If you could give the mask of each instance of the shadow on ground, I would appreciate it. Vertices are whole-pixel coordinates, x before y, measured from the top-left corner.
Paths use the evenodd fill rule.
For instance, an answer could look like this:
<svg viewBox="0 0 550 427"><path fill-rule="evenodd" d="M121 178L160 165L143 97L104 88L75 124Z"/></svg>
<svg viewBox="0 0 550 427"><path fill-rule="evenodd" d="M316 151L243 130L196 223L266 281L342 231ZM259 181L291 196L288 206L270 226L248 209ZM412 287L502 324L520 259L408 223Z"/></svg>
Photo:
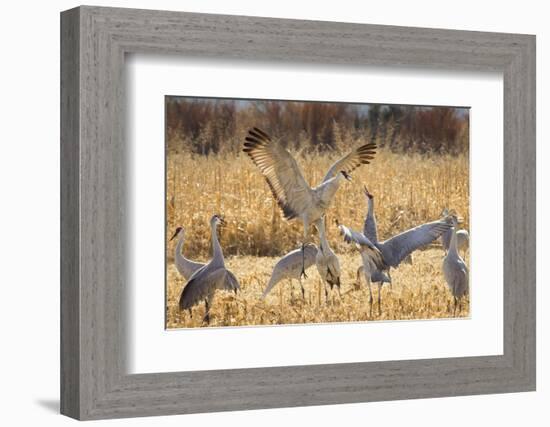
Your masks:
<svg viewBox="0 0 550 427"><path fill-rule="evenodd" d="M60 403L58 399L39 399L35 401L38 405L47 410L51 412L58 413L59 413L60 409Z"/></svg>

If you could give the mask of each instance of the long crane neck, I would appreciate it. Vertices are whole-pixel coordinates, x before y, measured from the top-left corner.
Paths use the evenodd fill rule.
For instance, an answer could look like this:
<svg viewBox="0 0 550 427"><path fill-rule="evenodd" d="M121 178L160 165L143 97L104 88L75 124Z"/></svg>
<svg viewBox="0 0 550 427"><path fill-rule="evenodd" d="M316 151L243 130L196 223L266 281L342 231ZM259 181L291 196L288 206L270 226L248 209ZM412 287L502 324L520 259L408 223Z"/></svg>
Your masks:
<svg viewBox="0 0 550 427"><path fill-rule="evenodd" d="M176 266L179 272L185 277L191 276L195 269L194 263L186 258L183 253L183 247L185 239L183 233L179 236L175 250L175 258Z"/></svg>
<svg viewBox="0 0 550 427"><path fill-rule="evenodd" d="M456 229L457 228L453 227L451 229L451 236L449 248L449 253L454 255L458 256L457 244Z"/></svg>
<svg viewBox="0 0 550 427"><path fill-rule="evenodd" d="M217 226L214 222L211 226L212 241L213 255L213 260L220 261L223 265L224 261L223 254L221 246L218 239L217 232Z"/></svg>
<svg viewBox="0 0 550 427"><path fill-rule="evenodd" d="M368 210L365 223L365 227L368 234L368 237L373 243L378 244L377 224L374 209L374 197L367 197Z"/></svg>
<svg viewBox="0 0 550 427"><path fill-rule="evenodd" d="M373 197L369 197L368 200L368 216L372 218L375 222L374 204L374 199Z"/></svg>
<svg viewBox="0 0 550 427"><path fill-rule="evenodd" d="M178 259L183 259L182 249L184 244L184 237L183 233L182 233L179 238L176 245L175 252L175 258Z"/></svg>
<svg viewBox="0 0 550 427"><path fill-rule="evenodd" d="M324 219L322 219L318 221L317 226L319 234L321 250L323 252L330 250L329 244L326 238L325 228L325 224Z"/></svg>

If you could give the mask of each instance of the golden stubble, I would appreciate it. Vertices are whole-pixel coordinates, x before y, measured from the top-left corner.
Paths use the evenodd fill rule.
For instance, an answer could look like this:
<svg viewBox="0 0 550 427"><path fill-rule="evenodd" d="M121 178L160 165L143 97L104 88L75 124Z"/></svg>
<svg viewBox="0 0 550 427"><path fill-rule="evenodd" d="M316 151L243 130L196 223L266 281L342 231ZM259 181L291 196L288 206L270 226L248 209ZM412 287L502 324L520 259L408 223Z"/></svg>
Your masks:
<svg viewBox="0 0 550 427"><path fill-rule="evenodd" d="M303 232L301 222L284 220L262 176L246 155L200 156L184 153L170 152L167 159L166 205L167 239L178 225L186 228L185 257L206 263L211 255L209 220L214 213L222 214L227 224L219 233L228 267L240 280L241 292L235 295L219 291L213 305L211 326L228 326L339 322L372 320L425 319L452 317L452 297L446 286L442 272L443 250L438 242L413 254L413 265L404 264L392 271L393 287L386 285L382 288L382 315L378 314L377 298L378 286L373 286L375 305L370 316L367 287L363 278L361 285L356 283L356 271L361 262L354 248L342 242L334 220L356 229L362 229L367 206L362 186L366 185L375 198L379 238L385 239L416 225L439 218L443 208L454 209L464 220L462 227L469 229L469 172L467 155L439 156L405 155L380 149L371 165L363 165L353 173L353 182L341 186L327 214L327 236L342 265L342 301L334 291L333 303L327 305L324 301L324 290L315 267L308 270L309 278L304 281L306 301L302 301L298 282L294 281L294 291L287 281L279 283L263 302L259 299L274 265L281 256L300 245ZM173 262L175 242L167 242L166 250L167 270L167 328L202 326L204 306L198 305L193 316L178 311L177 303L185 282L177 272ZM301 155L295 154L306 180L313 185L317 185L336 156L315 154ZM466 300L458 316L469 316L469 306ZM312 227L313 240L317 242L317 236Z"/></svg>

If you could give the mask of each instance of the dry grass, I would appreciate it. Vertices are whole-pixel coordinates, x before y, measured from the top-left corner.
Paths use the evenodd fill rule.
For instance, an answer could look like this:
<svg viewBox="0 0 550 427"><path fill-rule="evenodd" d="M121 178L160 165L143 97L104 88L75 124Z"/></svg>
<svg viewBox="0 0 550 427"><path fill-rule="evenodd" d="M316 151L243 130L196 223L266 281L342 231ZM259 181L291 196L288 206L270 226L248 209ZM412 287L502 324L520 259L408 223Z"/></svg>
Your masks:
<svg viewBox="0 0 550 427"><path fill-rule="evenodd" d="M404 264L392 273L393 283L392 289L386 284L382 289L382 314L378 315L378 285L373 285L374 304L371 316L368 289L363 278L360 285L356 283L355 273L361 262L357 254L344 254L339 257L343 269L341 301L336 291L329 295L329 304L326 304L322 284L314 266L308 270L308 278L303 281L307 300L303 301L298 281L294 281L292 288L287 280L280 282L262 302L260 297L271 274L272 269L278 258L241 256L231 257L227 260L227 267L238 276L242 291L237 295L227 292L218 292L211 310L211 326L268 325L383 320L428 319L453 317L453 299L445 284L441 270L443 252L439 247L415 253L413 265ZM179 313L178 299L185 282L172 263L168 266L167 327L174 328L203 326L204 303L196 307L192 318L187 311ZM465 317L469 315L469 304L465 300L458 316Z"/></svg>
<svg viewBox="0 0 550 427"><path fill-rule="evenodd" d="M382 150L371 164L354 171L352 183L343 184L328 212L327 233L332 247L339 255L343 271L342 302L335 296L334 304L328 306L319 300L325 298L315 266L308 271L309 279L305 280L306 302L302 302L297 281L293 298L288 283L279 283L265 301L258 300L278 257L297 247L302 235L301 224L295 221L288 222L283 219L261 175L246 156L193 156L187 153L170 153L167 160L167 231L170 235L178 225L186 228L185 255L191 259L207 261L211 253L208 221L213 213L222 213L228 225L221 231L221 242L228 266L239 279L243 291L235 297L220 291L212 309L212 326L301 323L368 320L373 319L418 319L448 317L452 315L452 298L446 287L441 270L443 250L435 244L426 250L414 252L414 265L403 265L391 273L395 284L392 291L386 285L382 291L382 315L378 317L376 304L371 319L368 308L368 292L364 284L359 289L355 284L355 272L361 261L352 248L342 242L333 219L360 230L367 210L362 188L365 184L374 195L380 238L386 238L415 225L438 218L444 207L455 209L464 219L463 227L468 228L469 214L468 160L466 156L406 156ZM204 307L197 307L193 318L177 311L177 301L185 283L173 266L174 241L167 244L167 328L200 326ZM318 184L336 156L309 155L297 157L307 182ZM460 314L467 317L469 310L467 303Z"/></svg>

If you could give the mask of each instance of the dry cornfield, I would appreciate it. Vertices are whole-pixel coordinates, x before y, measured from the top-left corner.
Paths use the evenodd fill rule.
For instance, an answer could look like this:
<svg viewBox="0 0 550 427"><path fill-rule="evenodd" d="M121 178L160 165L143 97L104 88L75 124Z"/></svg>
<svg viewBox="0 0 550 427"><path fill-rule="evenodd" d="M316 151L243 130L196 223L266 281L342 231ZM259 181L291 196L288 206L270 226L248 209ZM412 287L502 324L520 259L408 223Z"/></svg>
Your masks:
<svg viewBox="0 0 550 427"><path fill-rule="evenodd" d="M227 225L220 230L220 239L228 267L240 280L241 292L236 295L218 291L211 310L211 326L225 326L333 322L392 319L424 319L452 317L452 297L446 286L441 269L444 252L439 242L413 254L413 265L404 264L392 271L393 289L386 285L382 288L382 315L378 315L376 303L371 317L369 313L368 291L363 278L362 285L356 284L356 269L362 263L354 248L342 242L334 220L356 229L362 229L367 205L362 189L365 184L375 197L379 239L387 238L416 225L439 218L443 208L454 209L464 220L462 227L469 229L469 171L467 155L406 155L380 149L373 162L353 171L353 182L342 184L327 214L327 236L342 265L342 300L335 294L331 304L325 304L323 288L315 267L310 268L305 282L306 301L302 300L297 281L293 292L287 281L279 283L263 302L259 299L274 265L281 256L300 245L302 236L301 223L294 221L285 221L263 178L247 156L230 154L206 156L170 151L167 157L166 208L167 234L166 256L167 268L166 328L201 326L204 306L198 305L193 316L178 311L178 299L185 282L174 267L174 243L167 240L178 225L187 229L183 253L190 259L207 262L211 255L209 218L216 213L223 215ZM316 185L339 155L294 153L308 183ZM469 316L469 307L466 301L459 316ZM378 288L372 286L376 302ZM312 227L313 239L318 240Z"/></svg>

